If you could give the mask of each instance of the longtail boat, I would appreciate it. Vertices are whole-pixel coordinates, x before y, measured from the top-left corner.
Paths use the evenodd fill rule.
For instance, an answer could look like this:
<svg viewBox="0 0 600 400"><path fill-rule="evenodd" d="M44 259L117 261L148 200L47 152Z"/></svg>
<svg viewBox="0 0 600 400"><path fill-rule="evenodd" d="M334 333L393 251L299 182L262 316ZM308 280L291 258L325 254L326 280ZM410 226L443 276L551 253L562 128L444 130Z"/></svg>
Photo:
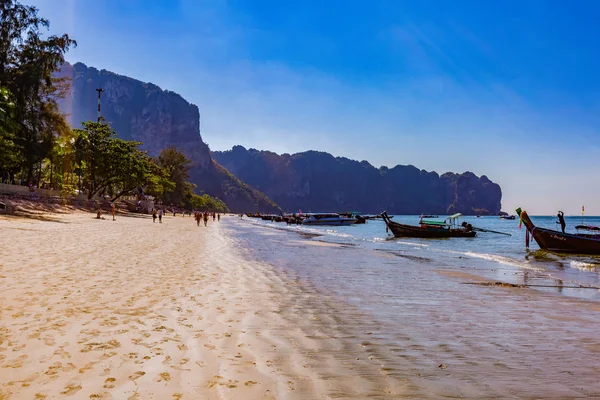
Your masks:
<svg viewBox="0 0 600 400"><path fill-rule="evenodd" d="M457 220L462 214L458 213L449 217L444 221L427 221L421 220L419 226L408 225L395 222L390 219L385 211L381 214L386 224L387 229L391 230L395 237L435 238L466 237L475 237L476 233L470 224L464 223L461 226L457 225Z"/></svg>
<svg viewBox="0 0 600 400"><path fill-rule="evenodd" d="M526 212L518 208L516 211L527 230L526 247L529 247L528 235L531 234L538 245L542 249L555 252L594 255L600 255L600 237L595 235L585 234L577 234L563 233L558 231L535 226Z"/></svg>

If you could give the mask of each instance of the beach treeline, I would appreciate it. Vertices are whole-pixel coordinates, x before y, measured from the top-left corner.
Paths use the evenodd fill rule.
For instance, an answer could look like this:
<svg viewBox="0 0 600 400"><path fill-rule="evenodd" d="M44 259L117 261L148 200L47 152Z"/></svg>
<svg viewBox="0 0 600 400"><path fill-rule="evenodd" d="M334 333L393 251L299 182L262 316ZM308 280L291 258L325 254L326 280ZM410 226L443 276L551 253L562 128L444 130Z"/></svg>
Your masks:
<svg viewBox="0 0 600 400"><path fill-rule="evenodd" d="M39 16L37 9L14 0L0 1L0 175L2 182L60 190L62 196L85 194L88 199L107 194L112 200L142 190L166 203L190 209L194 208L225 212L227 208L223 202L210 196L193 193L195 186L187 181L190 161L176 148L167 148L155 159L139 149L141 143L120 139L110 125L101 120L84 122L80 128L71 129L57 102L68 93L69 79L57 78L55 73L64 62L64 54L78 43L67 35L48 35L49 21Z"/></svg>

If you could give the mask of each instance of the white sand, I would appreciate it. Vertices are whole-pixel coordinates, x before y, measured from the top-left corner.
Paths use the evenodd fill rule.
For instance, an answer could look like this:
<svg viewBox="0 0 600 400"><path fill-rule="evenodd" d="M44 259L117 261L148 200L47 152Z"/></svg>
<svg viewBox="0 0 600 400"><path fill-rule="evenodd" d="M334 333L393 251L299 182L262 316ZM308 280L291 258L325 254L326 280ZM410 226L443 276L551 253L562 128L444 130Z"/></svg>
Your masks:
<svg viewBox="0 0 600 400"><path fill-rule="evenodd" d="M336 313L297 283L280 276L269 265L247 261L221 229L227 220L199 227L188 217L166 217L163 224L153 223L150 218L118 217L116 221L93 219L91 214L78 213L59 217L66 223L0 217L0 395L0 399L46 399L71 396L77 399L167 399L362 398L373 395L394 398L402 393L403 384L386 376L374 362L357 358L359 352L336 331Z"/></svg>

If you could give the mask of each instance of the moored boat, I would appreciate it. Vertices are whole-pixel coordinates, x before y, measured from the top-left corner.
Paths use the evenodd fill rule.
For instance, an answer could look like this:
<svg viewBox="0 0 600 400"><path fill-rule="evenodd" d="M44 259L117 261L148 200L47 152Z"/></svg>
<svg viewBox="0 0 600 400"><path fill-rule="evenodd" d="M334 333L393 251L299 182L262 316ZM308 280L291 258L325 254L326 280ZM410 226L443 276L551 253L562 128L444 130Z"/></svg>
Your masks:
<svg viewBox="0 0 600 400"><path fill-rule="evenodd" d="M386 212L382 212L382 216L386 224L387 229L391 230L395 237L435 238L466 237L475 237L476 233L470 224L464 223L458 226L457 221L462 214L455 214L442 221L425 221L421 219L419 226L408 225L395 222L388 217Z"/></svg>
<svg viewBox="0 0 600 400"><path fill-rule="evenodd" d="M600 239L600 227L585 225L576 225L575 228L577 232L576 235L582 237L586 237L591 238Z"/></svg>
<svg viewBox="0 0 600 400"><path fill-rule="evenodd" d="M367 219L367 218L358 212L348 212L344 213L339 213L340 216L350 218L355 218L356 220L355 224L362 224L366 223Z"/></svg>
<svg viewBox="0 0 600 400"><path fill-rule="evenodd" d="M538 245L542 249L554 252L593 255L600 255L600 236L589 234L576 234L564 233L554 230L535 226L528 215L527 212L518 208L516 211L527 230L526 247L529 247L528 235L531 234Z"/></svg>
<svg viewBox="0 0 600 400"><path fill-rule="evenodd" d="M307 216L302 222L303 225L323 225L338 226L351 225L357 222L356 218L342 216L336 213L315 213L311 214L307 214Z"/></svg>

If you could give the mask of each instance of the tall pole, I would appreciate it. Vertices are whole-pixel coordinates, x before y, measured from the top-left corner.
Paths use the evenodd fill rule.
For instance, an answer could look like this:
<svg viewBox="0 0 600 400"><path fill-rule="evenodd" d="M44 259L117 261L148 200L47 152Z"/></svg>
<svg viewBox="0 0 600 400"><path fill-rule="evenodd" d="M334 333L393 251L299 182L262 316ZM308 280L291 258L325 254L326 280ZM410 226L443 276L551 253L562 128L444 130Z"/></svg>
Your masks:
<svg viewBox="0 0 600 400"><path fill-rule="evenodd" d="M100 122L101 120L101 106L100 104L101 94L104 90L101 88L97 88L96 90L98 93L98 106L97 110L98 114L97 121Z"/></svg>

